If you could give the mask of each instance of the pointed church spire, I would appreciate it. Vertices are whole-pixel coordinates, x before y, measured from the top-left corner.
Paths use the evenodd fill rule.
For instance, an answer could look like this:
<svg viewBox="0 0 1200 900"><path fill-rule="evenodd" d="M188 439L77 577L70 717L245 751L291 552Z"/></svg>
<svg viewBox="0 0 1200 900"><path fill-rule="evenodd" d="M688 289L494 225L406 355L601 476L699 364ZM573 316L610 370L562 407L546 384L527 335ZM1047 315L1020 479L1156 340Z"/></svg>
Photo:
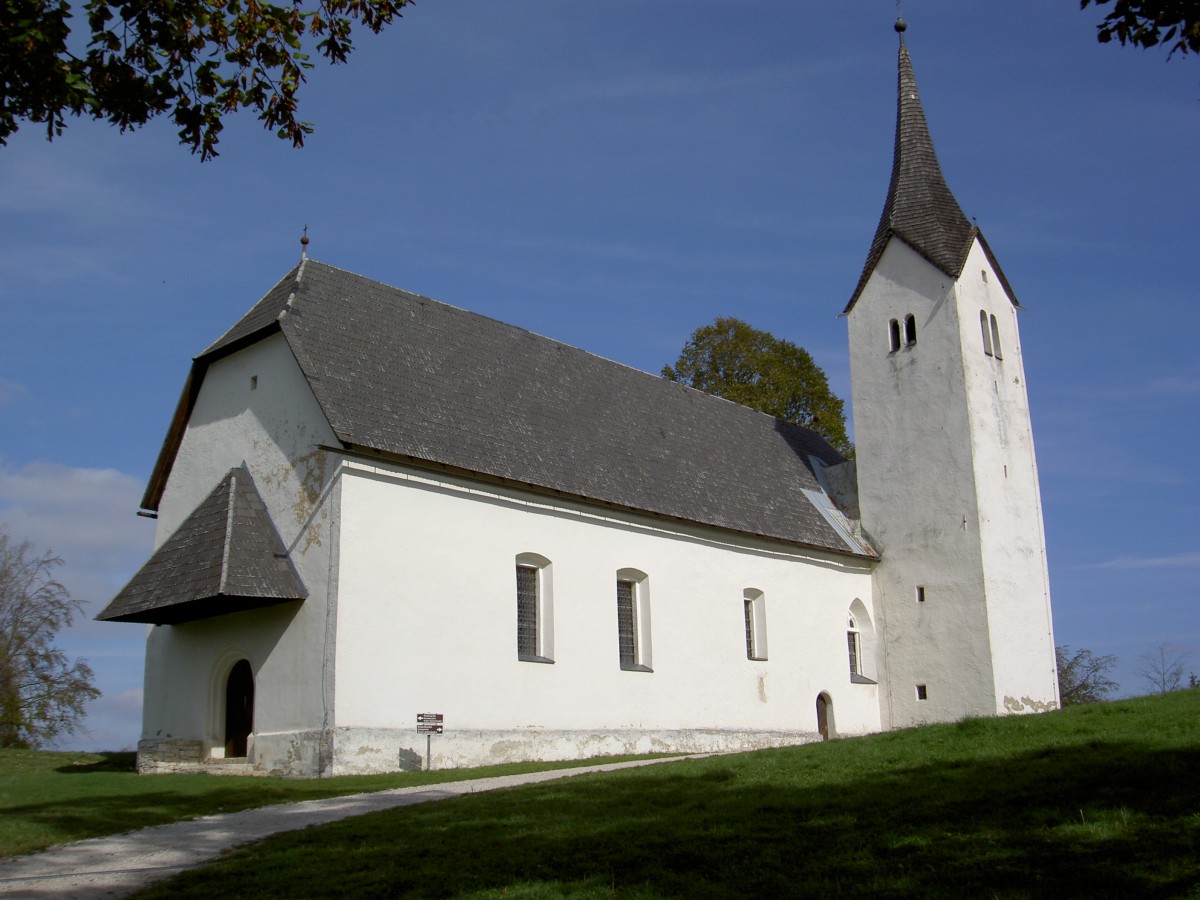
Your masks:
<svg viewBox="0 0 1200 900"><path fill-rule="evenodd" d="M878 262L891 236L896 235L948 276L958 277L977 230L966 217L946 184L936 157L920 100L908 50L902 37L906 26L903 19L897 19L896 30L900 34L897 116L892 174L886 201L859 283L843 314L853 307Z"/></svg>

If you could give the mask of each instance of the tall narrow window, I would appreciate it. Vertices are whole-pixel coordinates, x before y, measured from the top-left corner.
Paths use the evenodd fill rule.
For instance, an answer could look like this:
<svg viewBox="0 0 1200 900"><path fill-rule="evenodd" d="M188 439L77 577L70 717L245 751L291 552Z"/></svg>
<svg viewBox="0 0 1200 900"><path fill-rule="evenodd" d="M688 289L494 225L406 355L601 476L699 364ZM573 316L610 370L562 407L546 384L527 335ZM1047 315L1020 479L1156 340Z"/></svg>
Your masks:
<svg viewBox="0 0 1200 900"><path fill-rule="evenodd" d="M620 666L623 670L651 672L650 616L648 580L645 574L631 569L618 570L616 584L618 645Z"/></svg>
<svg viewBox="0 0 1200 900"><path fill-rule="evenodd" d="M764 595L759 589L747 588L743 595L743 605L746 651L748 660L767 660L766 612Z"/></svg>
<svg viewBox="0 0 1200 900"><path fill-rule="evenodd" d="M549 663L553 662L553 615L551 569L550 560L537 554L525 553L517 556L515 570L516 580L517 646L518 658L523 661Z"/></svg>
<svg viewBox="0 0 1200 900"><path fill-rule="evenodd" d="M905 343L909 346L915 345L917 341L917 334L915 316L910 314L905 317Z"/></svg>
<svg viewBox="0 0 1200 900"><path fill-rule="evenodd" d="M996 359L1003 359L1001 348L999 329L996 317L992 314L990 321L992 338L993 352Z"/></svg>
<svg viewBox="0 0 1200 900"><path fill-rule="evenodd" d="M993 354L992 340L989 325L988 315L986 311L981 309L980 312L980 322L982 337L983 347L985 355L992 356Z"/></svg>
<svg viewBox="0 0 1200 900"><path fill-rule="evenodd" d="M898 319L891 319L889 325L889 334L890 350L894 352L899 350L901 345L901 328Z"/></svg>
<svg viewBox="0 0 1200 900"><path fill-rule="evenodd" d="M519 657L530 657L538 655L538 570L535 566L517 565L516 570L517 596L517 640Z"/></svg>
<svg viewBox="0 0 1200 900"><path fill-rule="evenodd" d="M852 678L862 675L862 666L860 637L854 617L850 617L848 621L847 639L850 673Z"/></svg>

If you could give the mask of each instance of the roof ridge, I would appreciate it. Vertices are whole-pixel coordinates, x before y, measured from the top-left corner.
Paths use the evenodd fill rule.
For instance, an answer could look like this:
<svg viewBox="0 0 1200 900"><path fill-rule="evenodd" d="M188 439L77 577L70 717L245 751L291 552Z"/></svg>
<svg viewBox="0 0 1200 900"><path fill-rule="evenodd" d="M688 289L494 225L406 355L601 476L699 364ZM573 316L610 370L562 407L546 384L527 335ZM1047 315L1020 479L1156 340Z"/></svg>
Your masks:
<svg viewBox="0 0 1200 900"><path fill-rule="evenodd" d="M238 343L277 323L300 291L308 260L303 260L281 278L245 313L236 320L234 324L196 356L197 360ZM281 296L285 286L287 290L286 296Z"/></svg>
<svg viewBox="0 0 1200 900"><path fill-rule="evenodd" d="M232 469L227 477L228 483L226 517L224 538L222 552L221 570L218 589L219 594L225 594L227 590L229 577L230 559L232 549L235 513L237 482L237 469Z"/></svg>

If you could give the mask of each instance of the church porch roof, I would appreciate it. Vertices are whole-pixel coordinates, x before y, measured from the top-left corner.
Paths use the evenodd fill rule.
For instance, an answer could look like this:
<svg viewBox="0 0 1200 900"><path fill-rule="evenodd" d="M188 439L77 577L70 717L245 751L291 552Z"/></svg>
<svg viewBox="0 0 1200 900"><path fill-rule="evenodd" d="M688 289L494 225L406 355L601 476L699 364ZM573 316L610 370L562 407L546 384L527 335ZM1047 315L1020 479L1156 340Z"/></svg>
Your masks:
<svg viewBox="0 0 1200 900"><path fill-rule="evenodd" d="M175 624L307 598L307 593L258 494L250 474L243 468L232 469L96 618L100 620L157 624Z"/></svg>

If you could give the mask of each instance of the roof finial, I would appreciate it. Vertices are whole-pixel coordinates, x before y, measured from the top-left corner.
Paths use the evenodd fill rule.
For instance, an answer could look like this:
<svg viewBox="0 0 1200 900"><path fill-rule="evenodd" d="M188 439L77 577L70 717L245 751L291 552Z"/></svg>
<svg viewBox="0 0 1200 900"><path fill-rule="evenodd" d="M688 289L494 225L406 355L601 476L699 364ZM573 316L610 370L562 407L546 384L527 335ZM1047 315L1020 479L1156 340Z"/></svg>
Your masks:
<svg viewBox="0 0 1200 900"><path fill-rule="evenodd" d="M897 18L894 25L894 29L899 36L902 45L904 42L904 33L907 28L907 24L901 15L901 0L896 0L896 4Z"/></svg>
<svg viewBox="0 0 1200 900"><path fill-rule="evenodd" d="M302 261L307 259L307 247L309 243L309 239L307 235L307 225L304 225L303 232L300 241L302 249L301 257Z"/></svg>

